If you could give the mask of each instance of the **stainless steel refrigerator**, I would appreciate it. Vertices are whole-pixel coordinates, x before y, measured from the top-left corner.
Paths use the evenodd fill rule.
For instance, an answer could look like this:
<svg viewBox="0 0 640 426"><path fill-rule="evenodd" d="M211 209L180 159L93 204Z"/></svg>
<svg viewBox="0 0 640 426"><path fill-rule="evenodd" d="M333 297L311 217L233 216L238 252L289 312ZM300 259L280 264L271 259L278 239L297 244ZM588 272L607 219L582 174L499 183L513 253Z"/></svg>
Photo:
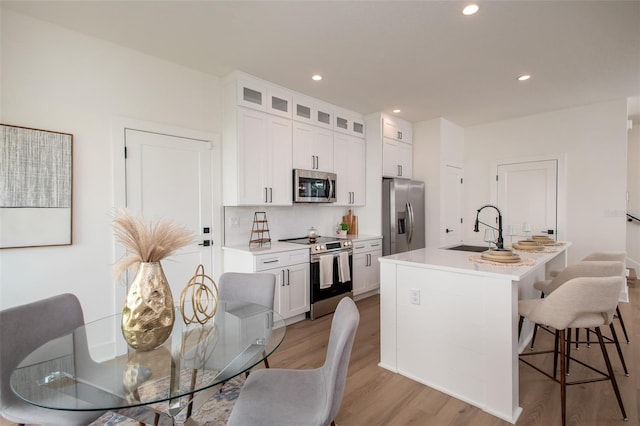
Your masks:
<svg viewBox="0 0 640 426"><path fill-rule="evenodd" d="M384 178L382 185L382 194L383 256L417 249L425 247L425 188L423 182L397 178L392 179Z"/></svg>

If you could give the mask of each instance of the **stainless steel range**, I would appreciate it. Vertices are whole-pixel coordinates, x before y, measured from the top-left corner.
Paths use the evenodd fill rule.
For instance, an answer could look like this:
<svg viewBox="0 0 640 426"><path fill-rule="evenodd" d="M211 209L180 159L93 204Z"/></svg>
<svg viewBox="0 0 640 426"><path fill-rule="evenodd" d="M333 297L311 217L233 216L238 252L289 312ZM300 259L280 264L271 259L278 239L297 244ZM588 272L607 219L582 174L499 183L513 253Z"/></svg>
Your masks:
<svg viewBox="0 0 640 426"><path fill-rule="evenodd" d="M324 237L318 237L312 240L306 237L281 240L292 243L309 245L310 251L310 299L311 307L308 316L312 320L324 315L334 312L339 301L344 297L353 297L352 291L353 287L352 280L352 241L347 239Z"/></svg>

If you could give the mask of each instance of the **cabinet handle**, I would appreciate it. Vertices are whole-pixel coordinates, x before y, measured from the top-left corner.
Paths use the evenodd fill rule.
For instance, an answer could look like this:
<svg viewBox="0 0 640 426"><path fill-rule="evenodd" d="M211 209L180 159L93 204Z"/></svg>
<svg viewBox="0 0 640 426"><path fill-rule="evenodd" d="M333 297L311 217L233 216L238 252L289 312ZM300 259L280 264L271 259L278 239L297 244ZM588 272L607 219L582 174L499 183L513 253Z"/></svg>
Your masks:
<svg viewBox="0 0 640 426"><path fill-rule="evenodd" d="M399 141L400 140L402 140L402 132L398 131L397 133Z"/></svg>
<svg viewBox="0 0 640 426"><path fill-rule="evenodd" d="M280 272L282 272L282 282L281 286L284 287L285 285L285 271L284 269Z"/></svg>
<svg viewBox="0 0 640 426"><path fill-rule="evenodd" d="M320 169L319 168L319 156L316 156L316 170Z"/></svg>
<svg viewBox="0 0 640 426"><path fill-rule="evenodd" d="M273 193L273 189L271 186L269 189L269 203L272 203L273 202L272 191Z"/></svg>
<svg viewBox="0 0 640 426"><path fill-rule="evenodd" d="M291 285L290 284L290 271L291 270L287 269L287 286Z"/></svg>
<svg viewBox="0 0 640 426"><path fill-rule="evenodd" d="M264 202L267 203L268 201L268 189L266 186L264 189Z"/></svg>
<svg viewBox="0 0 640 426"><path fill-rule="evenodd" d="M380 245L379 243L374 243L376 244L371 244L370 247L376 247Z"/></svg>
<svg viewBox="0 0 640 426"><path fill-rule="evenodd" d="M275 259L271 260L264 261L261 263L266 264L275 263L279 261L279 259Z"/></svg>

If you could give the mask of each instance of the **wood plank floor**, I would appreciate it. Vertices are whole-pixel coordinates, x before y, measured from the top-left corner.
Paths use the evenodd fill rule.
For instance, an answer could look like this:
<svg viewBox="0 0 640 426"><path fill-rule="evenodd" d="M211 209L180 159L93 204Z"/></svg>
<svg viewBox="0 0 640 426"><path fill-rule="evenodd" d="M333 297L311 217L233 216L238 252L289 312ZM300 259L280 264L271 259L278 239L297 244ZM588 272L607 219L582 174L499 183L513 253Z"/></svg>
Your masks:
<svg viewBox="0 0 640 426"><path fill-rule="evenodd" d="M509 424L477 408L406 378L378 367L379 357L379 297L375 296L357 302L361 317L360 323L353 349L344 398L336 422L339 426L412 425L470 425L477 426ZM609 350L629 419L627 423L622 420L610 383L604 382L571 386L567 392L567 424L572 425L640 425L640 396L640 288L630 288L631 303L620 304L631 342L627 345L619 333L630 376L624 376L619 360L612 345ZM269 359L272 367L293 368L314 368L320 366L324 360L332 315L312 321L305 321L289 326L283 344ZM560 425L560 386L520 362L520 404L524 411L516 425ZM576 355L604 367L598 346L594 344L589 348L582 346ZM552 340L548 333L541 333L535 348L550 347ZM577 378L583 371L573 364L570 378ZM550 365L552 360L540 358L541 364ZM4 426L13 424L1 420L0 425Z"/></svg>

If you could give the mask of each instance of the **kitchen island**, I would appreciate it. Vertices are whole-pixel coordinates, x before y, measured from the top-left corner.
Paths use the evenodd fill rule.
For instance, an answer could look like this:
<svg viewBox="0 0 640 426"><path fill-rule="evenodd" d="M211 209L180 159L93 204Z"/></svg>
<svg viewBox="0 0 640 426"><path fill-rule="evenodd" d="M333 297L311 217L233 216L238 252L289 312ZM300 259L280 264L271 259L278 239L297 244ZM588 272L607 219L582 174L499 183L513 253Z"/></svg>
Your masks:
<svg viewBox="0 0 640 426"><path fill-rule="evenodd" d="M531 324L526 324L518 343L518 299L535 298L540 296L533 288L533 282L545 279L551 270L562 269L567 263L567 244L545 248L544 253L520 253L523 263L511 265L497 265L479 260L479 253L432 248L421 249L379 258L381 275L380 298L381 366L464 401L504 420L515 423L522 410L519 405L518 353L525 347L532 330Z"/></svg>

